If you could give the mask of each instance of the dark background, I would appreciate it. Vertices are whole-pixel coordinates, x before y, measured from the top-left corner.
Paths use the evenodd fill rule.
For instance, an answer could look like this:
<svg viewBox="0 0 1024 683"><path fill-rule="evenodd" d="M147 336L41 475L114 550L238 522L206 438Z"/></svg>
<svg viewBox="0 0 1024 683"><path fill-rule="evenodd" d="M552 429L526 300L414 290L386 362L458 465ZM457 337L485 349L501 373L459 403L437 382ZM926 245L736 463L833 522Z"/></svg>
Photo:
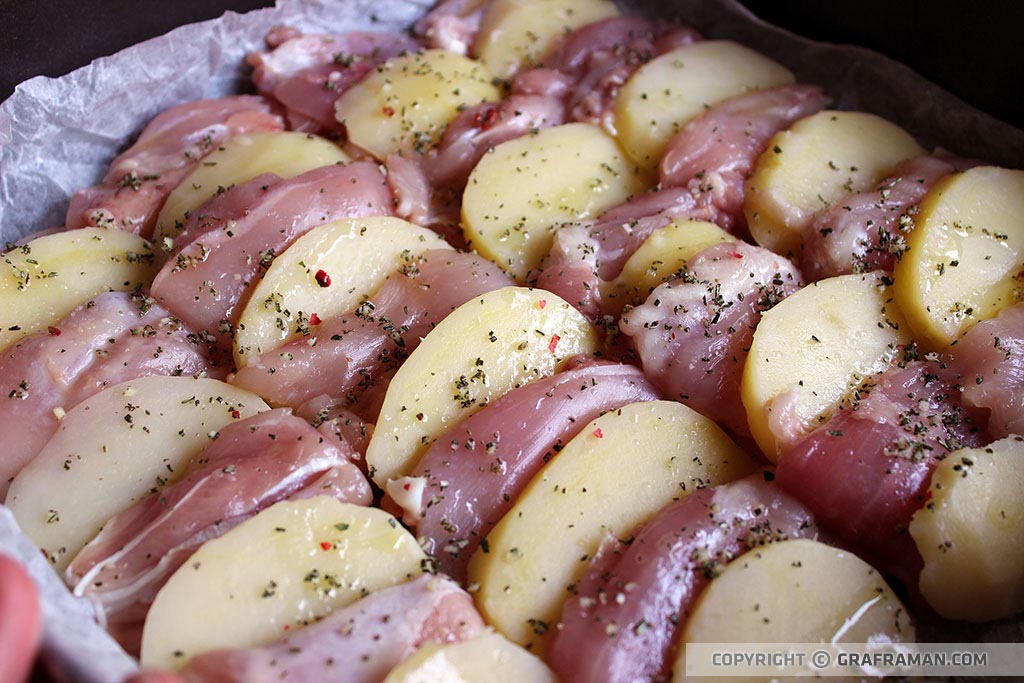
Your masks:
<svg viewBox="0 0 1024 683"><path fill-rule="evenodd" d="M807 37L832 42L857 44L872 48L904 63L975 106L1019 128L1024 128L1024 2L1013 0L856 0L839 2L832 0L743 0L747 6L764 19ZM18 82L39 74L58 76L87 63L94 57L109 54L147 38L157 36L181 24L213 18L228 10L244 11L273 4L271 0L132 0L126 3L109 0L0 0L0 100L6 99Z"/></svg>

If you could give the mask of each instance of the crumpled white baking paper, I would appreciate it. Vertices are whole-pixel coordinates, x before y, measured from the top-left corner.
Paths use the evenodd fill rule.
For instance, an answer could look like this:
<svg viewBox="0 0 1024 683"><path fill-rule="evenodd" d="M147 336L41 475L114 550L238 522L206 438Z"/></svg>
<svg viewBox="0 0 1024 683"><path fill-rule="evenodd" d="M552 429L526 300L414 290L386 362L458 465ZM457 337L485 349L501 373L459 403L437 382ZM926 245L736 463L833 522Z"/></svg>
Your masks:
<svg viewBox="0 0 1024 683"><path fill-rule="evenodd" d="M180 27L163 36L131 47L59 78L37 77L22 84L0 107L0 245L42 229L61 226L72 193L101 179L111 159L159 112L174 104L247 90L245 54L263 48L263 38L272 27L287 24L306 31L403 30L432 4L431 0L278 0L277 7L241 14L230 12L215 20ZM759 21L735 0L640 0L620 3L627 12L679 20L709 37L734 39L776 59L795 72L799 81L823 85L837 108L871 111L903 126L927 147L941 146L959 154L1010 167L1024 167L1024 133L973 108L896 62L865 49L818 44ZM44 656L56 680L68 683L119 683L138 667L94 621L90 603L72 596L35 547L19 530L9 510L0 505L0 551L22 559L35 579L44 603ZM919 633L932 641L1024 641L1024 621L960 627L919 625Z"/></svg>
<svg viewBox="0 0 1024 683"><path fill-rule="evenodd" d="M241 14L230 12L218 19L179 27L169 33L105 57L60 78L36 77L19 85L13 95L0 106L0 245L41 229L63 226L68 200L75 191L99 181L114 156L158 113L175 104L242 91L248 87L245 54L266 48L262 40L271 28L285 24L310 32L341 32L349 30L395 31L405 29L432 4L429 0L279 0L276 7Z"/></svg>

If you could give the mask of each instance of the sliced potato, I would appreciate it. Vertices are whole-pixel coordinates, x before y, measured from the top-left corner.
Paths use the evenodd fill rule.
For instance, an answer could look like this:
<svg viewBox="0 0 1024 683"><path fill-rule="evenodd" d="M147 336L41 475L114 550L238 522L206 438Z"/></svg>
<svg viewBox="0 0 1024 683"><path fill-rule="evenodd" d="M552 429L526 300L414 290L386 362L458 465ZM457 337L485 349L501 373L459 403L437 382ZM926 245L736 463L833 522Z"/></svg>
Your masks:
<svg viewBox="0 0 1024 683"><path fill-rule="evenodd" d="M944 617L979 622L1014 616L1024 611L1024 495L1024 436L1012 435L986 447L956 451L942 461L932 476L929 502L915 514L910 526L910 532L924 560L924 567L920 577L920 589L931 606Z"/></svg>
<svg viewBox="0 0 1024 683"><path fill-rule="evenodd" d="M185 467L225 425L269 409L257 395L216 380L181 377L150 376L113 386L91 397L66 413L58 430L43 449L13 480L6 501L24 531L43 551L60 572L76 554L98 532L107 520L149 493L175 481Z"/></svg>
<svg viewBox="0 0 1024 683"><path fill-rule="evenodd" d="M960 174L952 175L936 184L921 203L914 230L907 236L909 250L895 267L896 296L916 334L933 349L944 348L977 321L995 316L1003 308L1024 300L1024 171L989 167L977 167Z"/></svg>
<svg viewBox="0 0 1024 683"><path fill-rule="evenodd" d="M392 152L422 154L437 145L448 123L467 107L486 101L496 101L501 96L489 71L480 63L454 53L441 50L429 50L401 56L387 61L342 95L336 103L336 117L343 124L349 141L382 160Z"/></svg>
<svg viewBox="0 0 1024 683"><path fill-rule="evenodd" d="M3 253L0 275L0 351L35 332L57 324L75 308L100 293L108 291L130 291L140 286L150 284L156 273L155 256L149 242L122 230L98 228L83 228L44 235Z"/></svg>
<svg viewBox="0 0 1024 683"><path fill-rule="evenodd" d="M583 315L559 297L543 290L507 287L477 297L453 311L428 334L391 380L366 456L372 478L383 488L387 481L407 474L430 444L462 420L514 388L538 378L553 374L567 358L580 353L594 353L600 345L595 331Z"/></svg>
<svg viewBox="0 0 1024 683"><path fill-rule="evenodd" d="M734 242L736 238L715 224L705 221L691 220L687 221L674 221L668 225L655 231L626 262L620 275L610 282L602 283L602 297L609 305L611 311L617 314L627 305L638 305L644 302L657 286L679 275L684 270L686 262L708 247L721 242Z"/></svg>
<svg viewBox="0 0 1024 683"><path fill-rule="evenodd" d="M647 181L624 156L615 141L597 127L581 122L551 128L500 144L482 158L469 177L462 204L463 229L467 240L475 250L521 280L540 263L551 247L554 232L560 225L593 217L646 188Z"/></svg>
<svg viewBox="0 0 1024 683"><path fill-rule="evenodd" d="M497 78L508 79L521 69L536 65L558 38L583 25L620 14L617 8L610 0L533 0L527 3L520 0L493 0L486 4L474 50L478 58Z"/></svg>
<svg viewBox="0 0 1024 683"><path fill-rule="evenodd" d="M925 153L906 131L892 123L869 113L825 110L799 121L790 129L774 136L759 159L747 184L744 210L752 236L758 244L782 255L799 256L803 231L816 212L831 205L851 192L866 190L879 182L901 160Z"/></svg>
<svg viewBox="0 0 1024 683"><path fill-rule="evenodd" d="M755 332L741 382L741 396L752 432L763 453L774 463L781 453L771 423L787 425L795 438L823 423L848 392L855 388L867 377L883 370L910 340L908 328L883 274L876 272L829 278L812 284L797 292L764 314Z"/></svg>
<svg viewBox="0 0 1024 683"><path fill-rule="evenodd" d="M224 141L197 166L169 195L158 218L153 240L159 247L164 238L174 239L184 226L188 214L226 188L245 182L263 173L273 173L283 178L290 178L313 169L333 164L349 162L350 158L338 146L322 137L296 132L268 132L235 136Z"/></svg>
<svg viewBox="0 0 1024 683"><path fill-rule="evenodd" d="M915 632L905 607L876 570L853 554L809 539L799 539L779 542L749 551L727 565L722 573L710 583L696 603L680 636L679 655L673 667L674 682L706 680L702 678L685 676L685 643L862 643L878 641L880 636L892 642L914 642ZM771 676L743 678L748 683L773 680Z"/></svg>
<svg viewBox="0 0 1024 683"><path fill-rule="evenodd" d="M415 653L389 673L383 683L559 683L554 674L542 660L496 633L490 632L465 642L448 644L428 643L421 646Z"/></svg>
<svg viewBox="0 0 1024 683"><path fill-rule="evenodd" d="M428 561L413 536L388 514L378 509L343 503L330 496L278 503L219 537L204 544L172 576L157 595L145 622L141 652L142 666L178 670L193 656L216 649L253 647L277 640L293 629L301 627L376 590L400 584L423 573Z"/></svg>
<svg viewBox="0 0 1024 683"><path fill-rule="evenodd" d="M633 74L619 92L615 105L615 124L619 140L630 157L646 168L653 168L657 165L670 138L685 126L688 121L703 113L709 106L726 99L751 91L792 83L796 80L790 71L771 59L737 43L725 40L707 40L685 45L663 54L644 65Z"/></svg>
<svg viewBox="0 0 1024 683"><path fill-rule="evenodd" d="M432 231L395 217L369 217L344 219L318 227L304 235L275 259L249 299L236 327L234 350L236 365L240 368L248 364L250 358L274 349L302 334L302 327L313 313L325 320L351 310L378 288L390 274L430 249L451 249L442 238Z"/></svg>
<svg viewBox="0 0 1024 683"><path fill-rule="evenodd" d="M721 484L749 474L755 465L713 422L680 403L666 401L631 404L601 416L586 426L534 479L472 557L469 566L469 583L479 585L475 603L487 621L510 639L537 653L543 649L545 632L555 628L561 609L575 582L581 578L603 539L609 535L622 538L667 504L700 487Z"/></svg>

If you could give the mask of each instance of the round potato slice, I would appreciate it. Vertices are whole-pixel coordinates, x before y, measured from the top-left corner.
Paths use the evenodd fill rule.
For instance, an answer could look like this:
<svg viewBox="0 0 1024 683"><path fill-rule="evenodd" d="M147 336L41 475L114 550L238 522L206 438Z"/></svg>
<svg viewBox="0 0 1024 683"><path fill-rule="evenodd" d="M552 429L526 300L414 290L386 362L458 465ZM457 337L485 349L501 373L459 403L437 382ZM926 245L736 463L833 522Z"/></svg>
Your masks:
<svg viewBox="0 0 1024 683"><path fill-rule="evenodd" d="M336 103L336 118L344 125L348 140L382 160L390 153L422 154L437 145L448 124L465 108L487 101L497 101L501 96L493 81L491 73L480 63L454 53L441 50L428 50L394 58L387 61L342 95Z"/></svg>
<svg viewBox="0 0 1024 683"><path fill-rule="evenodd" d="M264 173L273 173L283 178L290 178L319 167L350 161L350 157L336 145L322 137L296 132L268 132L235 136L224 141L197 166L169 195L158 218L153 239L158 248L170 249L172 242L165 242L164 237L172 240L180 233L189 214L206 201L233 185L240 184Z"/></svg>
<svg viewBox="0 0 1024 683"><path fill-rule="evenodd" d="M799 539L780 542L751 550L731 562L707 587L695 605L680 637L678 657L673 667L673 682L701 681L705 678L686 676L685 643L865 643L880 639L896 642L914 642L915 632L905 607L876 570L855 555L809 539ZM743 677L746 683L769 682L773 677ZM723 680L716 677L706 681Z"/></svg>
<svg viewBox="0 0 1024 683"><path fill-rule="evenodd" d="M589 423L533 479L514 505L487 537L469 563L469 582L480 586L474 598L484 618L508 638L539 654L544 648L544 634L555 627L564 601L587 569L589 561L607 535L623 538L664 506L701 486L714 486L752 473L754 464L712 421L677 402L658 401L632 404L606 414Z"/></svg>
<svg viewBox="0 0 1024 683"><path fill-rule="evenodd" d="M2 266L0 273L0 352L32 333L57 324L74 309L98 294L108 291L129 291L151 283L157 271L155 255L148 241L122 230L99 228L83 228L41 236L1 254Z"/></svg>
<svg viewBox="0 0 1024 683"><path fill-rule="evenodd" d="M430 332L399 369L389 385L366 455L372 478L384 489L388 480L406 475L429 445L456 424L510 390L535 379L553 374L567 358L580 353L594 353L600 345L595 331L583 315L559 297L543 290L507 287L474 298L453 311Z"/></svg>
<svg viewBox="0 0 1024 683"><path fill-rule="evenodd" d="M558 38L583 25L620 14L617 8L610 0L533 0L527 3L520 0L493 0L486 4L474 49L478 58L497 78L508 79L522 68L535 65Z"/></svg>
<svg viewBox="0 0 1024 683"><path fill-rule="evenodd" d="M449 245L433 231L394 217L369 217L344 219L318 227L305 234L275 259L249 299L236 327L234 350L236 365L240 368L248 364L250 358L274 349L307 332L310 316L314 313L325 320L351 310L380 287L389 275L430 249L450 249Z"/></svg>
<svg viewBox="0 0 1024 683"><path fill-rule="evenodd" d="M547 129L500 144L482 158L470 175L462 204L463 231L467 240L474 249L521 281L538 265L551 248L554 231L561 225L594 217L646 188L648 183L632 163L627 161L615 141L597 127L583 123L573 123Z"/></svg>
<svg viewBox="0 0 1024 683"><path fill-rule="evenodd" d="M816 212L831 205L851 192L863 191L877 184L901 160L923 154L923 150L905 130L881 118L868 113L825 110L799 121L788 130L774 136L758 160L753 173L747 182L744 210L752 236L758 244L782 255L799 256L803 232Z"/></svg>
<svg viewBox="0 0 1024 683"><path fill-rule="evenodd" d="M921 202L913 230L907 237L909 250L895 267L896 296L916 334L933 349L944 348L976 322L996 315L1003 308L1024 300L1024 171L989 167L977 167L960 174L952 175L939 182Z"/></svg>
<svg viewBox="0 0 1024 683"><path fill-rule="evenodd" d="M214 649L253 647L271 642L376 590L400 584L421 574L428 560L412 535L382 510L343 503L328 495L309 499L279 502L219 537L204 544L172 576L156 596L145 623L141 651L142 666L178 670L192 657Z"/></svg>
<svg viewBox="0 0 1024 683"><path fill-rule="evenodd" d="M390 672L383 683L508 683L558 683L554 674L542 660L496 633L488 632L481 636L464 642L447 644L427 643L422 646L410 657Z"/></svg>
<svg viewBox="0 0 1024 683"><path fill-rule="evenodd" d="M736 238L715 224L705 221L691 220L687 221L674 221L668 225L655 231L626 262L620 275L610 282L602 283L602 297L617 316L626 305L638 305L644 302L657 286L681 274L685 268L686 262L708 247L721 242L734 242Z"/></svg>
<svg viewBox="0 0 1024 683"><path fill-rule="evenodd" d="M946 618L979 622L1014 616L1024 611L1024 498L1024 436L1012 435L983 448L965 449L954 452L941 462L932 477L929 500L912 518L910 532L924 560L920 581L921 592L936 611Z"/></svg>
<svg viewBox="0 0 1024 683"><path fill-rule="evenodd" d="M80 549L97 534L107 520L146 495L174 482L186 466L226 425L269 409L259 396L220 381L187 377L150 376L116 385L93 396L66 413L56 434L12 482L6 501L24 532L39 546L57 569L61 572Z"/></svg>
<svg viewBox="0 0 1024 683"><path fill-rule="evenodd" d="M882 371L911 339L902 314L893 301L887 277L879 272L829 278L812 284L797 292L764 314L755 332L741 382L741 395L752 433L764 454L773 462L777 461L783 445L777 441L776 434L785 434L784 441L790 442L824 422L845 396L867 377Z"/></svg>
<svg viewBox="0 0 1024 683"><path fill-rule="evenodd" d="M655 168L670 138L685 126L688 121L703 113L709 106L726 99L751 91L793 83L796 79L790 71L771 59L737 43L725 40L700 41L674 49L650 61L635 72L621 89L615 103L615 124L620 142L631 158L646 168Z"/></svg>

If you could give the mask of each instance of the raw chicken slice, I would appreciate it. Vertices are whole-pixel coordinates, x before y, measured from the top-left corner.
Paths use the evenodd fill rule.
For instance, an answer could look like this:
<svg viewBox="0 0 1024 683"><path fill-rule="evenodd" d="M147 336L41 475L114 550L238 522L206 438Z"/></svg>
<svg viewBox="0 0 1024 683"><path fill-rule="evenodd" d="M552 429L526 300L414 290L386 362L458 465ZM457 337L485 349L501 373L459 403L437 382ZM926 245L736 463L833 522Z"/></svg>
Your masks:
<svg viewBox="0 0 1024 683"><path fill-rule="evenodd" d="M728 484L697 490L663 509L631 535L631 543L608 539L563 608L562 617L548 652L548 662L562 680L580 683L632 683L636 681L668 680L675 655L676 635L704 587L730 562L752 548L787 539L816 537L818 532L812 512L771 482L771 473L766 471Z"/></svg>
<svg viewBox="0 0 1024 683"><path fill-rule="evenodd" d="M804 236L801 263L808 280L812 281L843 274L868 272L874 270L892 271L895 264L908 248L905 237L913 228L918 203L937 181L956 170L953 159L945 159L935 156L922 156L899 162L891 175L872 190L851 194L818 213Z"/></svg>
<svg viewBox="0 0 1024 683"><path fill-rule="evenodd" d="M727 230L743 231L743 184L749 171L771 136L796 120L823 107L826 101L817 88L810 86L784 86L733 98L717 105L688 125L671 140L661 167L662 183L656 190L634 198L604 213L596 222L562 228L556 233L551 251L532 278L538 287L550 290L573 304L595 323L607 312L602 305L600 283L618 276L627 260L653 232L674 220L696 219L714 222Z"/></svg>
<svg viewBox="0 0 1024 683"><path fill-rule="evenodd" d="M438 5L415 24L413 30L414 34L421 39L428 48L446 50L463 55L467 55L476 38L479 29L486 0L442 0Z"/></svg>
<svg viewBox="0 0 1024 683"><path fill-rule="evenodd" d="M358 468L359 454L346 447L343 452L348 460L325 471L321 476L290 496L290 500L308 499L326 495L342 501L365 506L371 505L373 496L366 475ZM334 441L321 434L320 438L334 446Z"/></svg>
<svg viewBox="0 0 1024 683"><path fill-rule="evenodd" d="M698 214L696 200L687 188L668 188L664 190L643 194L607 211L596 221L562 227L555 233L551 249L538 270L530 274L528 280L536 287L551 291L572 304L593 322L600 322L605 310L599 285L619 275L628 259L654 231L676 219L699 218L706 221L707 216Z"/></svg>
<svg viewBox="0 0 1024 683"><path fill-rule="evenodd" d="M700 40L699 34L692 29L665 22L647 20L639 17L613 17L585 25L568 34L545 56L542 67L523 72L513 81L513 93L550 94L559 93L565 97L567 120L585 122L602 127L615 136L614 105L619 89L638 68L652 59L675 48Z"/></svg>
<svg viewBox="0 0 1024 683"><path fill-rule="evenodd" d="M560 99L544 95L512 95L497 102L486 102L470 108L460 113L449 125L438 148L423 165L434 185L463 188L470 173L485 153L503 142L550 127L561 125L564 121L564 110Z"/></svg>
<svg viewBox="0 0 1024 683"><path fill-rule="evenodd" d="M351 451L341 449L300 418L281 408L229 424L189 465L179 481L158 489L106 523L100 533L78 554L65 572L74 594L87 597L95 604L107 627L130 652L138 652L145 614L160 588L203 542L219 536L277 501L328 494L346 502L369 506L373 497L368 481L349 459Z"/></svg>
<svg viewBox="0 0 1024 683"><path fill-rule="evenodd" d="M259 93L282 104L285 108L289 130L316 133L340 131L340 125L335 118L334 104L337 98L381 63L405 52L418 50L418 44L406 34L354 31L340 35L304 34L287 27L278 27L268 34L266 41L271 51L250 53L245 60L253 68L252 79Z"/></svg>
<svg viewBox="0 0 1024 683"><path fill-rule="evenodd" d="M425 550L436 558L440 570L462 583L465 579L468 560L485 536L513 505L518 495L542 466L594 418L627 404L659 399L658 393L637 368L583 357L571 360L570 369L514 389L447 432L427 450L409 476L389 483L387 490L394 501L405 506L404 522L414 528Z"/></svg>
<svg viewBox="0 0 1024 683"><path fill-rule="evenodd" d="M969 405L990 411L988 430L993 440L1003 438L1011 434L1024 435L1024 302L1004 309L996 317L980 322L966 332L949 350L953 357L953 365L963 377L963 399Z"/></svg>
<svg viewBox="0 0 1024 683"><path fill-rule="evenodd" d="M230 229L233 225L247 216L251 207L256 206L263 198L271 187L282 181L281 177L273 173L264 173L253 177L244 183L226 188L215 195L187 215L178 233L170 243L166 242L160 245L161 250L177 254L201 237L217 230Z"/></svg>
<svg viewBox="0 0 1024 683"><path fill-rule="evenodd" d="M385 159L386 180L394 198L394 212L398 217L425 227L430 227L441 219L436 213L436 209L433 200L433 189L423 167L417 162L395 153L389 153Z"/></svg>
<svg viewBox="0 0 1024 683"><path fill-rule="evenodd" d="M979 447L990 440L978 418L962 402L959 389L961 378L954 368L936 360L921 361L913 360L893 368L867 381L830 420L783 453L777 469L778 484L809 507L823 526L910 585L915 585L921 559L906 529L914 512L924 504L931 476L938 462L959 447Z"/></svg>
<svg viewBox="0 0 1024 683"><path fill-rule="evenodd" d="M373 425L363 420L352 412L338 405L336 401L327 395L321 395L306 402L295 410L295 414L307 420L325 436L336 441L340 445L348 445L353 451L353 459L364 466L365 461L361 460L365 453L373 432Z"/></svg>
<svg viewBox="0 0 1024 683"><path fill-rule="evenodd" d="M167 196L204 156L216 149L220 142L232 136L246 133L281 130L284 124L263 98L254 96L230 96L223 98L193 102L175 106L158 115L143 131L135 144L114 159L102 183L78 192L72 198L66 220L69 229L91 226L120 228L147 237L151 236L159 212Z"/></svg>
<svg viewBox="0 0 1024 683"><path fill-rule="evenodd" d="M536 95L514 95L497 102L486 102L464 110L449 124L438 147L429 151L424 158L411 159L393 153L386 157L387 180L395 199L395 212L398 216L439 233L455 248L468 250L460 223L462 195L467 179L479 160L494 147L506 141L563 123L563 106L559 98Z"/></svg>
<svg viewBox="0 0 1024 683"><path fill-rule="evenodd" d="M283 680L298 683L313 681L317 683L380 683L392 669L425 642L447 643L468 640L482 631L484 625L469 596L450 580L440 576L425 575L407 583L376 591L355 603L330 614L317 623L307 626L282 641L256 648L213 651L193 658L182 671L182 677L189 683L278 683Z"/></svg>
<svg viewBox="0 0 1024 683"><path fill-rule="evenodd" d="M480 159L497 145L520 136L562 124L562 104L560 99L541 95L512 95L498 102L482 102L460 113L446 129L439 145L422 158L411 159L390 153L385 161L388 185L395 198L394 212L397 216L434 230L456 249L468 250L461 224L462 196L469 175Z"/></svg>
<svg viewBox="0 0 1024 683"><path fill-rule="evenodd" d="M305 336L251 359L247 366L239 370L233 382L278 405L299 406L314 398L327 396L366 420L374 421L388 383L399 366L431 329L456 307L483 293L515 283L495 265L475 255L443 250L429 250L402 271L391 275L374 295L349 314L312 324L313 312Z"/></svg>
<svg viewBox="0 0 1024 683"><path fill-rule="evenodd" d="M800 274L788 260L765 249L742 242L718 244L705 249L688 262L682 277L656 287L644 304L624 313L620 321L620 330L631 340L638 353L646 376L670 398L680 401L717 422L737 438L749 437L750 431L740 399L740 378L755 329L763 313L794 292L803 284Z"/></svg>
<svg viewBox="0 0 1024 683"><path fill-rule="evenodd" d="M145 295L120 292L102 293L73 311L58 325L32 335L0 354L0 459L0 500L4 499L11 479L37 454L56 431L63 413L109 386L148 375L203 375L222 380L224 372L214 367L207 344Z"/></svg>
<svg viewBox="0 0 1024 683"><path fill-rule="evenodd" d="M267 174L229 190L197 209L181 238L185 242L157 274L152 287L153 296L193 328L214 336L222 347L229 349L232 330L252 288L269 266L275 256L310 229L340 218L391 215L392 196L377 165L367 162L354 162L346 165L334 165L318 168L287 180Z"/></svg>
<svg viewBox="0 0 1024 683"><path fill-rule="evenodd" d="M659 167L661 188L684 187L690 190L711 221L728 231L740 235L747 235L746 222L743 211L744 185L757 159L765 150L771 138L800 119L820 111L827 105L827 99L818 87L806 85L786 85L779 87L757 91L731 98L715 105L702 115L689 123L669 141Z"/></svg>
<svg viewBox="0 0 1024 683"><path fill-rule="evenodd" d="M394 197L394 211L397 216L438 233L453 247L461 251L469 251L460 224L462 187L434 186L428 176L428 169L433 165L433 160L411 159L391 152L384 160L388 185Z"/></svg>

